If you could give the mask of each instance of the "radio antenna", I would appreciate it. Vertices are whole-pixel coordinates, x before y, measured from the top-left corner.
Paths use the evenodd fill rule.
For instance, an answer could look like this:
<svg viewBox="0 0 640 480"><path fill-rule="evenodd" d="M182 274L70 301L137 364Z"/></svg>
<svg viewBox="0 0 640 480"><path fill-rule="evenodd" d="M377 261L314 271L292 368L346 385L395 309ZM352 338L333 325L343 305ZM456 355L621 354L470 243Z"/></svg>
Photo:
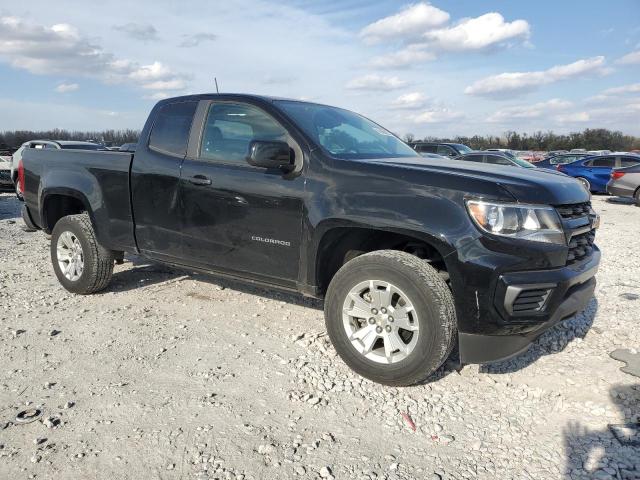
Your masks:
<svg viewBox="0 0 640 480"><path fill-rule="evenodd" d="M220 94L219 93L219 89L218 86L217 77L214 77L215 84L216 88L216 93Z"/></svg>

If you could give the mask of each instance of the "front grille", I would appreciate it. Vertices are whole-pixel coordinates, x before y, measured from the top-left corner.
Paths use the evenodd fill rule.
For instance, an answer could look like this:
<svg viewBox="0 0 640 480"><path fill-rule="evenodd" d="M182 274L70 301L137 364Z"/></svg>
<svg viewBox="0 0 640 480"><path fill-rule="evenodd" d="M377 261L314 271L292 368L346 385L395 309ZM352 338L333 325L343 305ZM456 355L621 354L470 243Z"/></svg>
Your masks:
<svg viewBox="0 0 640 480"><path fill-rule="evenodd" d="M511 307L514 314L539 312L543 307L552 289L544 289L539 289L523 290L518 294Z"/></svg>
<svg viewBox="0 0 640 480"><path fill-rule="evenodd" d="M563 225L569 241L566 266L586 259L591 256L594 250L595 229L591 229L594 213L590 202L583 202L583 203L560 205L555 207L562 220Z"/></svg>
<svg viewBox="0 0 640 480"><path fill-rule="evenodd" d="M580 261L592 255L594 249L593 247L595 239L595 230L591 230L591 231L581 234L573 236L570 241L567 260L567 264L571 264Z"/></svg>
<svg viewBox="0 0 640 480"><path fill-rule="evenodd" d="M556 209L560 215L564 219L571 219L583 217L589 215L591 211L591 202L585 202L583 203L573 204L557 206Z"/></svg>

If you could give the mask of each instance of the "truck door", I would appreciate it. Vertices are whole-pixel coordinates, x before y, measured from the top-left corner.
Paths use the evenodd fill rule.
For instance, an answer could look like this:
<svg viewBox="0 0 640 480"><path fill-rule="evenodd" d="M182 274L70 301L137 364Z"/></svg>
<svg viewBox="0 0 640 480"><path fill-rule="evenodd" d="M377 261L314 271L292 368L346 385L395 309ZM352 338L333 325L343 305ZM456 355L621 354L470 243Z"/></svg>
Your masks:
<svg viewBox="0 0 640 480"><path fill-rule="evenodd" d="M285 285L294 285L298 277L304 184L303 176L249 165L246 160L250 142L254 140L285 140L301 158L302 153L285 128L266 112L257 106L235 101L215 101L206 105L202 112L203 119L199 145L192 158L186 158L183 164L180 191L184 263L199 267L252 276L259 280Z"/></svg>
<svg viewBox="0 0 640 480"><path fill-rule="evenodd" d="M198 101L179 101L162 105L155 113L155 117L148 140L148 145L140 146L135 154L131 170L131 190L136 239L139 250L148 256L168 261L178 261L182 256L180 211L178 200L181 164L185 156L192 122Z"/></svg>

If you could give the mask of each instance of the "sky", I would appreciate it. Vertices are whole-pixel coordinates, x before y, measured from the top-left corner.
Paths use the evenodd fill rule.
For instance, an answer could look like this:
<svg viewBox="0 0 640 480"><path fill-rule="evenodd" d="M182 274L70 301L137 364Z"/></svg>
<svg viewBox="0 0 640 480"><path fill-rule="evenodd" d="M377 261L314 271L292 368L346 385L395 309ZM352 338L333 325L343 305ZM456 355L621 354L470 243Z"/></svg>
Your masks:
<svg viewBox="0 0 640 480"><path fill-rule="evenodd" d="M640 0L577 1L449 0L410 3L386 0L295 0L272 2L257 0L194 1L104 0L100 3L83 0L30 0L16 1L0 0L0 130L62 128L83 130L141 128L153 104L162 98L215 91L214 76L218 79L221 92L266 94L325 103L360 112L401 136L411 132L415 137L500 134L510 130L525 132L552 130L559 133L604 127L640 136Z"/></svg>

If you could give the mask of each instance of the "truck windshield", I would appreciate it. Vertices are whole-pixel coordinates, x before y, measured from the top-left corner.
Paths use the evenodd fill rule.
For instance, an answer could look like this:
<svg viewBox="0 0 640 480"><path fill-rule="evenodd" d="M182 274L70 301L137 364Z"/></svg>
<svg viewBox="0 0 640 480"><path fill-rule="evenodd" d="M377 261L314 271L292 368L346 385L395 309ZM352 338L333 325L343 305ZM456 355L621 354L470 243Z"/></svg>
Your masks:
<svg viewBox="0 0 640 480"><path fill-rule="evenodd" d="M287 100L275 103L290 117L318 144L336 158L347 159L367 159L391 157L419 157L418 153L387 130L375 123L355 113L334 107Z"/></svg>

